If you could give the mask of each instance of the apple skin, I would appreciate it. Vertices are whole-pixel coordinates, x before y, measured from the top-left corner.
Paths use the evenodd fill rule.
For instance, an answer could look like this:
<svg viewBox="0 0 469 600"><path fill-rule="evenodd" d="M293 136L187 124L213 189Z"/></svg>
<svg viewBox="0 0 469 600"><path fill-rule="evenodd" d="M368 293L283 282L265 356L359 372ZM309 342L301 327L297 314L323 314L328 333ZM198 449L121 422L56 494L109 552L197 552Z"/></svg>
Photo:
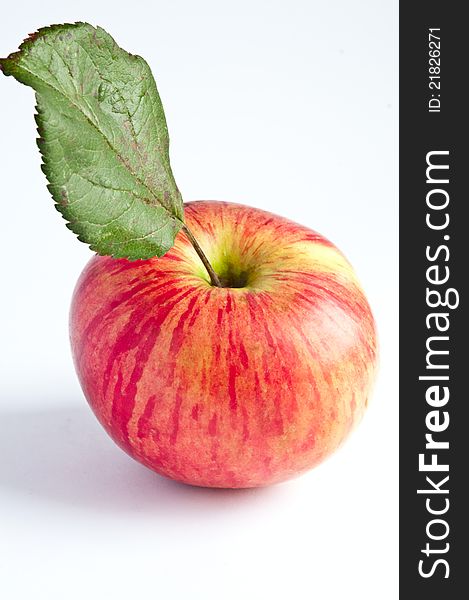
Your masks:
<svg viewBox="0 0 469 600"><path fill-rule="evenodd" d="M199 201L185 204L186 221L219 276L245 287L211 287L204 267L183 232L179 232L174 247L162 258L134 261L94 255L77 282L71 309L71 341L75 365L85 396L102 425L117 444L131 456L158 473L188 484L211 487L238 488L262 486L291 478L315 466L335 450L361 418L366 407L376 371L377 355L376 328L369 306L350 264L333 244L314 231L273 214L245 206L223 202Z"/></svg>

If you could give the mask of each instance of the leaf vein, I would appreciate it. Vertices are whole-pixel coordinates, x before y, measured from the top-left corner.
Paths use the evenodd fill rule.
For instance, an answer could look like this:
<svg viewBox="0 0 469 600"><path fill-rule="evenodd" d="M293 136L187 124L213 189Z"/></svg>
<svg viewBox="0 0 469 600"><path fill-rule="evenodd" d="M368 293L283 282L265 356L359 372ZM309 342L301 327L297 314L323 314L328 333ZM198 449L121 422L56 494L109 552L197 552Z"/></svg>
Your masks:
<svg viewBox="0 0 469 600"><path fill-rule="evenodd" d="M37 79L50 88L62 97L81 113L86 120L103 138L110 148L127 168L129 172L141 185L147 189L159 205L161 206L170 214L167 208L158 198L148 185L135 173L129 168L126 160L111 143L101 130L86 114L82 109L68 98L65 94L43 78L33 72L23 65L19 67L28 73L33 77ZM178 217L173 217L180 220Z"/></svg>

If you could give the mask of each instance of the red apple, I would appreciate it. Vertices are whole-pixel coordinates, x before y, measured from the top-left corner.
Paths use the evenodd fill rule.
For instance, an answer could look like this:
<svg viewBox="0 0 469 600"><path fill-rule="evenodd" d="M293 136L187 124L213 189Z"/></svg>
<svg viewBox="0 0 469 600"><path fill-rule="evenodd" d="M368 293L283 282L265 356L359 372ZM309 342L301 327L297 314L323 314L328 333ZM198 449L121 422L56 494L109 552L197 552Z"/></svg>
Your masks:
<svg viewBox="0 0 469 600"><path fill-rule="evenodd" d="M127 453L156 472L186 483L202 486L233 488L260 486L284 480L313 467L334 451L364 414L376 370L376 327L367 301L351 266L338 249L318 233L285 219L257 209L229 203L204 201L186 204L185 216L188 224L226 288L212 287L203 265L183 232L179 233L173 248L162 258L133 262L98 256L93 257L79 279L71 307L71 340L76 369L89 404L108 433Z"/></svg>

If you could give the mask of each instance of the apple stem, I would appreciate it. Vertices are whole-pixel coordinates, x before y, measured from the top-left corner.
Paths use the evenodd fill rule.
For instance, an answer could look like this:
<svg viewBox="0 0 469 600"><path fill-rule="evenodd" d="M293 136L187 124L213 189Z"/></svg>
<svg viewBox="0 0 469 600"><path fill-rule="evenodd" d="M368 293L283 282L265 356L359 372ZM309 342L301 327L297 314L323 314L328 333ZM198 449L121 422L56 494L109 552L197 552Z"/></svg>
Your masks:
<svg viewBox="0 0 469 600"><path fill-rule="evenodd" d="M217 287L223 287L217 275L196 239L188 227L185 224L182 228L201 260L205 267L210 277L211 285Z"/></svg>

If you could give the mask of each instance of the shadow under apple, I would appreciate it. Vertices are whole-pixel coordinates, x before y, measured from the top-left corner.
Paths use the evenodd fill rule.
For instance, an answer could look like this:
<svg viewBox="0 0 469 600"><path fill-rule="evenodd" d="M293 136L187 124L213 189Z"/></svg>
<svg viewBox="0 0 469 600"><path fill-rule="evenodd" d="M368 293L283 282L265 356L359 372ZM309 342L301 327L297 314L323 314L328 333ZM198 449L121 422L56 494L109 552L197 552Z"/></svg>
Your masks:
<svg viewBox="0 0 469 600"><path fill-rule="evenodd" d="M21 493L36 501L56 502L103 513L126 512L166 513L182 515L189 509L206 513L223 510L230 511L246 504L262 502L279 494L284 485L261 489L229 490L198 488L185 485L161 477L137 463L116 447L98 423L83 399L72 402L68 400L66 404L47 405L45 409L33 411L0 412L0 492L5 493Z"/></svg>

